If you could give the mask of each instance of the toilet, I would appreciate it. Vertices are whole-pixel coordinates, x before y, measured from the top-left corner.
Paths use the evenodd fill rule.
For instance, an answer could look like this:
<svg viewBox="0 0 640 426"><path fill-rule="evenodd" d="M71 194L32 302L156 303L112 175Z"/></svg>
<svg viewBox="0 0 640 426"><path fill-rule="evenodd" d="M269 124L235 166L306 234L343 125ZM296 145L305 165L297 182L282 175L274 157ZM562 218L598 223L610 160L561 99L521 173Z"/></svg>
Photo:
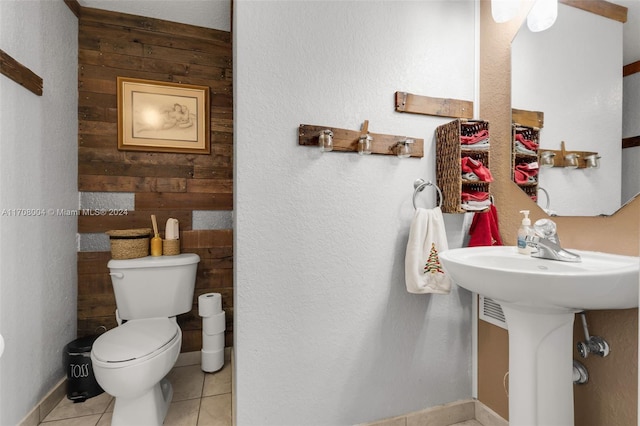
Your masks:
<svg viewBox="0 0 640 426"><path fill-rule="evenodd" d="M112 259L108 263L117 306L116 316L119 326L104 333L94 342L91 353L92 365L96 380L105 391L116 398L111 425L116 426L157 426L162 425L173 395L172 385L165 377L173 367L180 353L182 333L175 316L192 310L197 265L200 260L197 254L187 253L173 256L163 256L121 260Z"/></svg>

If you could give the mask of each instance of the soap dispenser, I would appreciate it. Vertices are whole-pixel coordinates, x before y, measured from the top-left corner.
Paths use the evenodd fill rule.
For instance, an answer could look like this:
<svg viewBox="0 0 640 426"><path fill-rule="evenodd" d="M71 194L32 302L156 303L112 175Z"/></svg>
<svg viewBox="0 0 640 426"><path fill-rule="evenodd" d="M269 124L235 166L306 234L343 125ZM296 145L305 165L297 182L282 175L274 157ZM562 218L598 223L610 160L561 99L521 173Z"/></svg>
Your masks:
<svg viewBox="0 0 640 426"><path fill-rule="evenodd" d="M518 230L517 235L517 247L519 253L527 255L531 254L532 248L527 244L526 237L534 234L534 230L531 226L531 221L529 217L530 210L523 210L519 212L525 216L522 220L521 225Z"/></svg>

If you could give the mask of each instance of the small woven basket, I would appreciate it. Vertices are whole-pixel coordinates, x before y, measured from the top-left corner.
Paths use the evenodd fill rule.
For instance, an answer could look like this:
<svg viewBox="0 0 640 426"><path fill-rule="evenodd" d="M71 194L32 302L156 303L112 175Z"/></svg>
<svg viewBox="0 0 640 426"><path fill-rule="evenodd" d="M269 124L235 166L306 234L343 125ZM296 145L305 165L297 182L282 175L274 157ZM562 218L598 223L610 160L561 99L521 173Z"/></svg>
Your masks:
<svg viewBox="0 0 640 426"><path fill-rule="evenodd" d="M149 228L142 228L138 229L112 230L105 232L110 237L111 253L112 259L129 259L145 257L149 255L150 239L152 230Z"/></svg>
<svg viewBox="0 0 640 426"><path fill-rule="evenodd" d="M173 239L169 240L163 239L163 255L176 255L180 254L180 240L178 239Z"/></svg>
<svg viewBox="0 0 640 426"><path fill-rule="evenodd" d="M437 184L443 194L443 201L441 207L442 213L462 213L467 212L461 206L461 193L463 188L467 191L476 191L489 192L489 183L483 182L462 181L461 157L471 157L482 162L485 167L489 167L489 150L468 149L461 146L461 136L470 136L482 130L489 130L489 123L486 121L457 119L437 127L436 132L436 176Z"/></svg>

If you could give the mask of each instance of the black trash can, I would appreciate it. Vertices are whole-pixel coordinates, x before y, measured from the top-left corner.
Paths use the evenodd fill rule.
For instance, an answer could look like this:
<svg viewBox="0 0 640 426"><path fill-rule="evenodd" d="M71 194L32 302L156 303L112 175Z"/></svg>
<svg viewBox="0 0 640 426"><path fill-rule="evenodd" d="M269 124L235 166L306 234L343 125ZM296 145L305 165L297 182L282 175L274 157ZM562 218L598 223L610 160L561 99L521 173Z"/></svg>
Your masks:
<svg viewBox="0 0 640 426"><path fill-rule="evenodd" d="M92 366L90 355L93 343L100 335L94 335L77 339L67 344L64 351L64 362L67 373L67 398L75 402L83 402L87 399L98 395L105 392L96 381Z"/></svg>

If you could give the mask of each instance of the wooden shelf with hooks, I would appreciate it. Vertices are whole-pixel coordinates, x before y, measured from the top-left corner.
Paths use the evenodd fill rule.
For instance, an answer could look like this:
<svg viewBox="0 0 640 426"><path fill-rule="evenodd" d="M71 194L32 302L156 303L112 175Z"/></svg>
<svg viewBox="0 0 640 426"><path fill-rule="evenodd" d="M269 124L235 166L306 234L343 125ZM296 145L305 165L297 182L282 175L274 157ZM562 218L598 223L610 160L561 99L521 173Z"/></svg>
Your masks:
<svg viewBox="0 0 640 426"><path fill-rule="evenodd" d="M565 157L571 154L575 154L576 156L577 167L572 167L581 169L583 168L587 168L587 157L594 156L599 157L597 152L583 151L572 151L566 150L565 143L564 141L561 141L561 150L556 150L540 149L540 152L551 152L555 154L553 158L553 167L570 167Z"/></svg>
<svg viewBox="0 0 640 426"><path fill-rule="evenodd" d="M399 142L409 139L413 139L412 150L410 157L422 158L424 155L424 140L417 138L406 136L398 136L374 133L370 133L365 127L361 130L351 130L325 126L302 124L299 127L299 137L298 141L299 145L308 146L318 146L319 135L325 130L329 130L333 132L333 151L340 152L358 152L358 141L362 133L370 135L373 139L371 142L371 154L386 155L396 155L395 149Z"/></svg>

